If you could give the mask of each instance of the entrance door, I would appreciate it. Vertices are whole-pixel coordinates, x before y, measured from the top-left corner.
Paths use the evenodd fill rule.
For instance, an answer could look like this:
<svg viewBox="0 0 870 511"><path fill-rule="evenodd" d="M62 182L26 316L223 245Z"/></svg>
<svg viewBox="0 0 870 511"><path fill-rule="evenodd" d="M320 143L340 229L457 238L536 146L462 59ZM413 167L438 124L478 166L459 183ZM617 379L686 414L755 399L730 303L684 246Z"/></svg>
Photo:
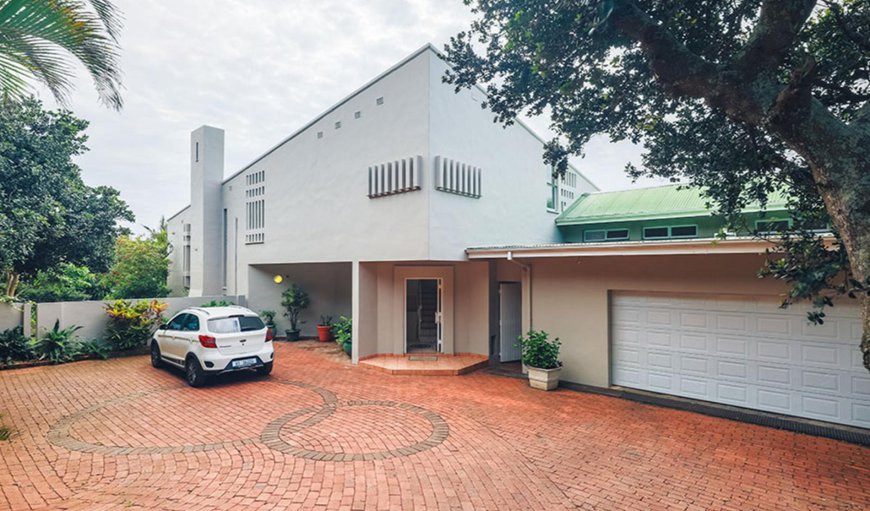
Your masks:
<svg viewBox="0 0 870 511"><path fill-rule="evenodd" d="M440 279L406 279L406 352L440 352L442 347L442 302L441 283Z"/></svg>
<svg viewBox="0 0 870 511"><path fill-rule="evenodd" d="M499 335L500 343L500 362L518 361L521 357L521 350L516 346L518 338L522 333L522 295L520 283L500 283L499 287L500 307L499 323L500 327Z"/></svg>

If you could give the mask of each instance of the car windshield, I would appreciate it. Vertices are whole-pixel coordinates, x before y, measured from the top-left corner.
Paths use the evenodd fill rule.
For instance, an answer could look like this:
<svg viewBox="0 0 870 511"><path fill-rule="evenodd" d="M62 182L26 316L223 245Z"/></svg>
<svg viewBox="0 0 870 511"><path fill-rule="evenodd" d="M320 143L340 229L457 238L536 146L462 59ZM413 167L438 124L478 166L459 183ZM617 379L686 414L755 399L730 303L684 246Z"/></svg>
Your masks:
<svg viewBox="0 0 870 511"><path fill-rule="evenodd" d="M253 316L231 316L231 317L208 319L208 330L213 333L236 333L260 330L266 327L259 317Z"/></svg>

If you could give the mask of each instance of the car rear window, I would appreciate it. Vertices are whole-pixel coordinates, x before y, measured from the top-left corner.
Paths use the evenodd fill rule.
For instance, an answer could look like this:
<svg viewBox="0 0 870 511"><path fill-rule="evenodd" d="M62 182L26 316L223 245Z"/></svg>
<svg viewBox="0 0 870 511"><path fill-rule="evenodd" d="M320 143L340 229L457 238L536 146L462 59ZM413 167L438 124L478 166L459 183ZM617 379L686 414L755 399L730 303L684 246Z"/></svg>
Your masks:
<svg viewBox="0 0 870 511"><path fill-rule="evenodd" d="M259 317L253 316L230 316L232 317L208 319L208 328L211 333L234 333L260 330L266 327Z"/></svg>

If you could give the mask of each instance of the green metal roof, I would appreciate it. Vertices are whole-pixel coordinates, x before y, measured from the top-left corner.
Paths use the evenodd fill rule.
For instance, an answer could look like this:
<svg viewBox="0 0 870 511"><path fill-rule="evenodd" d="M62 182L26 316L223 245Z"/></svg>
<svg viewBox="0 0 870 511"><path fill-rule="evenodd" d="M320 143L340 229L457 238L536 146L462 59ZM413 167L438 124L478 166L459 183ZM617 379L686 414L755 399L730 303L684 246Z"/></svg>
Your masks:
<svg viewBox="0 0 870 511"><path fill-rule="evenodd" d="M702 196L699 188L674 184L655 187L583 194L555 220L558 225L577 225L607 222L652 220L661 219L707 216L711 215L713 211L707 208L708 199ZM765 209L769 211L785 209L785 197L778 194L771 197ZM745 213L761 210L760 205L743 209Z"/></svg>

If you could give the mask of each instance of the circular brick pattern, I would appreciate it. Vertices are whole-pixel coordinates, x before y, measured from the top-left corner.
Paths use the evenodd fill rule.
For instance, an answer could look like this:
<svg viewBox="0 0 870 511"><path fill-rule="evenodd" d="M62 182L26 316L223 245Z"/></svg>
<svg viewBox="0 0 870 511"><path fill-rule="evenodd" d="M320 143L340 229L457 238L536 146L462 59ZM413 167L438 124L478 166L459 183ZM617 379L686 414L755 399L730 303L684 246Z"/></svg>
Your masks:
<svg viewBox="0 0 870 511"><path fill-rule="evenodd" d="M321 409L301 409L278 418L264 429L259 440L270 448L300 458L321 461L361 461L380 460L413 455L440 445L449 435L449 426L439 414L418 406L390 401L359 400L338 403L331 407L326 406ZM430 430L427 436L404 446L394 445L396 438L405 439L422 425L427 423ZM357 438L365 439L369 445L375 444L387 447L381 450L364 452L365 444L353 441ZM327 418L332 419L318 428L310 428L315 424L325 421ZM415 416L410 420L403 420L400 416L409 414ZM354 410L349 414L342 414L341 409ZM368 410L357 410L363 407L371 408ZM307 416L303 421L295 421Z"/></svg>
<svg viewBox="0 0 870 511"><path fill-rule="evenodd" d="M200 430L196 431L197 436L203 435L211 441L206 442L177 445L166 444L164 436L146 431L153 423L140 423L127 437L128 445L119 445L115 442L103 441L106 431L94 431L98 427L102 428L109 419L122 416L135 418L139 416L161 419L169 429L178 429L178 425L172 425L172 417L158 411L173 411L171 392L187 388L182 386L174 386L129 394L91 406L62 418L51 427L46 436L53 445L74 451L114 456L144 454L163 454L203 452L249 445L257 442L257 434L254 430L241 438L229 439L225 437L244 429L245 410L241 409L234 415L225 414L226 420L216 420L212 423L208 421L207 409L200 414L202 419L195 422L200 425ZM322 403L319 408L313 406L302 409L317 412L307 422L309 426L323 420L331 414L337 402L335 395L328 390L300 382L276 380L271 382L308 391L319 397ZM148 402L148 398L165 398L169 393L171 397L163 400L170 402L170 406L164 406L155 412L153 403ZM298 404L308 402L316 405L314 400L296 398L292 400ZM189 422L192 418L185 412L182 417ZM250 402L240 405L250 407ZM160 443L167 445L152 445Z"/></svg>

